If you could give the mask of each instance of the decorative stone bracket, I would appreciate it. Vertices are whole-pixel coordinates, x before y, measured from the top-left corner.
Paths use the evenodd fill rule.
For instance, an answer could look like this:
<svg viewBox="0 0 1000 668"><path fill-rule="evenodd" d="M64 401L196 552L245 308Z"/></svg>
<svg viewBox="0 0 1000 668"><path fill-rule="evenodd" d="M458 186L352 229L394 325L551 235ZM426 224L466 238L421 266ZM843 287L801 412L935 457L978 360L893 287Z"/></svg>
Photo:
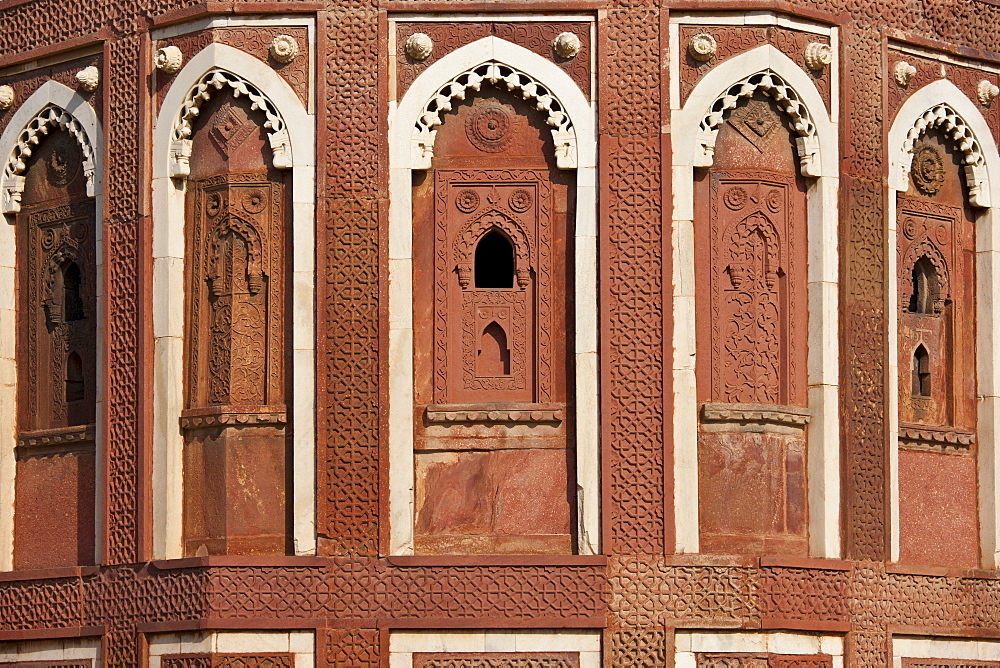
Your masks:
<svg viewBox="0 0 1000 668"><path fill-rule="evenodd" d="M803 407L767 404L742 404L710 402L701 405L701 423L704 430L732 430L750 432L760 432L782 430L804 430L811 420L811 410Z"/></svg>
<svg viewBox="0 0 1000 668"><path fill-rule="evenodd" d="M710 106L710 110L700 123L697 139L698 147L696 152L694 166L701 168L710 168L714 161L714 152L719 128L727 116L737 105L741 99L749 98L759 89L771 96L790 118L794 130L799 136L796 141L802 174L808 177L817 177L821 175L821 167L819 157L819 142L815 127L808 110L795 91L778 75L769 69L749 76L732 86Z"/></svg>
<svg viewBox="0 0 1000 668"><path fill-rule="evenodd" d="M964 171L969 191L969 204L975 207L986 208L991 206L985 158L972 130L961 116L945 102L934 106L918 117L913 126L907 133L903 146L904 158L900 167L902 171L902 183L908 179L915 151L916 142L928 128L940 128L954 140L963 155Z"/></svg>
<svg viewBox="0 0 1000 668"><path fill-rule="evenodd" d="M468 88L479 92L484 82L497 86L504 86L507 90L520 93L523 99L532 102L537 110L547 113L546 122L551 128L558 169L575 169L577 165L577 151L576 134L571 121L562 103L544 86L528 75L500 62L491 61L477 66L460 74L446 84L428 101L414 128L411 147L411 168L423 170L431 167L437 126L443 123L442 114L453 109L452 99L465 100Z"/></svg>
<svg viewBox="0 0 1000 668"><path fill-rule="evenodd" d="M20 133L6 162L0 182L0 214L14 214L20 211L20 204L25 184L24 172L28 158L32 155L34 149L48 134L55 127L68 131L76 140L80 146L83 158L83 168L86 180L87 195L91 197L95 196L95 173L94 150L89 137L80 122L68 112L57 105L49 104L30 121Z"/></svg>
<svg viewBox="0 0 1000 668"><path fill-rule="evenodd" d="M172 129L169 150L169 176L176 178L185 178L190 174L191 140L194 119L199 115L201 106L217 91L226 86L231 88L235 97L246 95L251 102L252 109L262 111L265 117L264 127L268 132L268 138L272 150L274 168L289 169L293 166L290 142L287 130L278 110L262 91L238 75L219 68L214 68L208 72L188 91L178 117Z"/></svg>
<svg viewBox="0 0 1000 668"><path fill-rule="evenodd" d="M429 423L446 425L467 423L514 424L560 423L564 418L564 406L557 404L512 404L499 403L495 404L481 404L429 405L426 410L426 418Z"/></svg>

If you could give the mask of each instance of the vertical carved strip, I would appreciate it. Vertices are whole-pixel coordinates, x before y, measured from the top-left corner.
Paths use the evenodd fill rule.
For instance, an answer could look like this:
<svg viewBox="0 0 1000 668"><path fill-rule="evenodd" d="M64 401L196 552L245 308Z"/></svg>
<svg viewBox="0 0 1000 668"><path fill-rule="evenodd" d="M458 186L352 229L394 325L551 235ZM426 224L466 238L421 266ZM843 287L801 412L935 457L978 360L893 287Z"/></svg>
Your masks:
<svg viewBox="0 0 1000 668"><path fill-rule="evenodd" d="M602 99L612 100L600 120L604 136L601 160L602 318L604 391L603 420L604 468L611 483L603 496L607 551L623 553L661 553L664 549L664 507L662 305L662 243L660 170L658 34L658 11L609 11L605 30Z"/></svg>
<svg viewBox="0 0 1000 668"><path fill-rule="evenodd" d="M380 401L379 314L379 219L377 181L380 155L378 149L378 13L372 8L340 9L321 16L320 53L326 57L319 89L319 145L326 169L319 176L319 193L324 193L317 251L319 346L317 357L318 405L330 407L318 428L318 529L321 553L337 555L359 554L374 555L378 550Z"/></svg>
<svg viewBox="0 0 1000 668"><path fill-rule="evenodd" d="M139 397L139 287L140 234L139 187L145 182L140 178L138 133L140 73L131 68L138 68L141 58L141 39L136 35L109 42L105 80L108 87L109 113L105 123L106 139L105 164L108 168L104 195L105 219L106 322L105 395L107 417L104 444L106 481L105 516L107 523L105 561L109 563L128 563L138 560L138 494L139 490L138 445L140 438L137 409Z"/></svg>
<svg viewBox="0 0 1000 668"><path fill-rule="evenodd" d="M846 148L843 164L847 172L841 182L843 221L843 263L841 295L843 315L842 414L845 418L844 433L844 543L846 557L881 560L886 552L885 446L886 442L885 352L886 348L885 295L886 267L884 230L885 196L882 180L883 146L882 59L872 55L881 52L881 40L876 32L851 29L845 33L848 50L845 87L849 87L846 135L852 139Z"/></svg>

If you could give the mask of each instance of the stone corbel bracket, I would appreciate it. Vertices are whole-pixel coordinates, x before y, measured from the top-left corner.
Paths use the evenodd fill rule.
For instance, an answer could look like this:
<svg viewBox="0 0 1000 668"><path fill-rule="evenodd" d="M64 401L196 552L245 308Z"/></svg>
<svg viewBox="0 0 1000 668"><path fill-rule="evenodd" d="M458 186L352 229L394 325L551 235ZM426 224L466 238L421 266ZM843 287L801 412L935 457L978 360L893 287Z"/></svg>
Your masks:
<svg viewBox="0 0 1000 668"><path fill-rule="evenodd" d="M200 113L200 108L214 93L228 86L235 97L246 96L251 102L251 109L261 111L265 117L264 127L267 131L269 142L272 150L274 168L289 169L293 166L290 141L286 127L276 107L261 90L238 75L219 68L212 68L188 91L181 109L172 129L169 150L169 176L176 178L186 178L190 173L191 139L194 121Z"/></svg>
<svg viewBox="0 0 1000 668"><path fill-rule="evenodd" d="M94 150L89 137L80 122L68 112L57 105L49 104L30 121L19 135L4 167L0 185L0 214L14 214L20 211L20 204L25 182L24 173L27 161L31 156L35 147L55 128L67 131L76 139L82 151L83 167L86 182L87 196L95 197L95 173Z"/></svg>
<svg viewBox="0 0 1000 668"><path fill-rule="evenodd" d="M413 169L430 169L433 156L436 128L443 123L442 114L452 110L452 99L465 100L468 88L478 92L485 82L520 94L524 100L532 102L537 110L546 113L546 123L551 127L558 169L575 169L577 165L577 147L576 132L563 104L543 85L528 75L508 65L495 61L491 61L479 65L458 75L442 87L426 104L414 128L411 147L411 165Z"/></svg>
<svg viewBox="0 0 1000 668"><path fill-rule="evenodd" d="M975 207L986 208L991 207L985 157L979 144L972 130L961 116L947 104L943 103L934 106L918 117L913 126L907 133L903 147L905 156L902 165L902 179L905 183L909 176L916 142L928 128L940 128L953 139L963 155L964 171L969 190L969 204Z"/></svg>
<svg viewBox="0 0 1000 668"><path fill-rule="evenodd" d="M821 175L821 167L819 157L819 141L815 125L805 104L799 99L799 95L778 75L769 69L750 75L732 86L712 104L708 113L700 123L697 137L698 149L695 158L695 167L710 168L714 162L714 152L719 128L727 116L742 99L751 97L759 88L773 98L790 119L794 130L799 135L796 139L802 174L808 177L817 177Z"/></svg>

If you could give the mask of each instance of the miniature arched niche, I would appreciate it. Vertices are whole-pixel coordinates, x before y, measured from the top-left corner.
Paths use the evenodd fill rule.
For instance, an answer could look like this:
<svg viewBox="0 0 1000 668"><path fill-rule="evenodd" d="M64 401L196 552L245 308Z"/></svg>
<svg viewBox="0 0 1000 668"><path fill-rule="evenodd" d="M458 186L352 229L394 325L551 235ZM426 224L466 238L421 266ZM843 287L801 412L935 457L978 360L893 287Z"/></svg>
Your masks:
<svg viewBox="0 0 1000 668"><path fill-rule="evenodd" d="M416 495L414 551L418 553L568 553L576 550L572 473L575 462L574 438L565 415L571 415L573 359L566 335L573 323L570 241L573 232L575 171L561 169L549 113L485 79L462 99L453 99L434 127L433 153L427 170L416 177L412 191L413 285L413 394L416 411L425 417L413 430Z"/></svg>
<svg viewBox="0 0 1000 668"><path fill-rule="evenodd" d="M183 555L286 554L291 548L288 487L290 423L287 416L291 381L288 303L289 267L290 175L275 154L271 124L274 108L261 108L259 100L225 84L208 88L187 133L185 249L187 314L184 333L185 406L179 418L184 440L184 482Z"/></svg>
<svg viewBox="0 0 1000 668"><path fill-rule="evenodd" d="M698 444L700 551L730 554L805 556L809 553L808 484L805 465L809 434L807 347L810 318L807 295L807 194L812 174L803 171L817 166L802 153L802 137L816 134L807 113L792 115L773 87L757 86L714 115L714 159L694 176L695 290L700 297L695 305L697 340L697 395L701 405Z"/></svg>
<svg viewBox="0 0 1000 668"><path fill-rule="evenodd" d="M97 241L99 237L89 143L85 149L77 135L83 128L73 120L52 123L45 134L23 155L20 173L23 177L17 210L11 214L16 231L17 271L17 336L19 343L17 364L18 426L14 510L13 565L15 569L72 566L95 562L95 486L97 399L98 328L97 287L99 280Z"/></svg>
<svg viewBox="0 0 1000 668"><path fill-rule="evenodd" d="M897 226L895 239L897 307L896 320L898 430L899 512L899 560L907 563L936 566L950 565L979 566L977 431L978 413L976 346L976 213L972 207L976 188L969 162L969 139L934 116L908 135L910 161L907 189L895 194Z"/></svg>

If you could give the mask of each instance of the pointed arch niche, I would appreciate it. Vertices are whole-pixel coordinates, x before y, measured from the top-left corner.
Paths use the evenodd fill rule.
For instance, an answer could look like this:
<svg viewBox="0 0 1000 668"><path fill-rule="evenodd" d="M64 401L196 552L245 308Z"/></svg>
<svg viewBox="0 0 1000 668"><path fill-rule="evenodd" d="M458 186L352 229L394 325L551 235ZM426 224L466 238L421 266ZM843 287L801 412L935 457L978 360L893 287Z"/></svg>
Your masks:
<svg viewBox="0 0 1000 668"><path fill-rule="evenodd" d="M95 256L96 322L102 324L104 310L102 232L103 138L101 124L93 107L77 92L55 81L46 81L14 111L0 138L0 155L3 159L3 214L17 213L25 183L23 174L30 152L53 128L68 131L80 146L88 197L94 198L95 218L94 234ZM4 383L0 388L0 570L11 570L14 564L15 447L17 443L17 386ZM10 220L0 220L0 322L3 332L15 332L17 319L15 300L17 278L15 274L16 229ZM94 391L96 424L94 432L95 454L95 488L100 489L102 450L104 424L102 372L98 371ZM15 336L0 337L0 377L16 378ZM101 495L96 493L94 525L96 539L101 535L102 517ZM103 368L103 330L98 325L95 367L99 370ZM95 563L101 562L100 539L95 541Z"/></svg>
<svg viewBox="0 0 1000 668"><path fill-rule="evenodd" d="M429 66L413 83L398 103L390 102L389 125L390 194L389 227L389 299L390 321L389 354L390 554L405 555L414 553L415 488L414 484L413 271L412 171L428 169L433 152L435 130L454 97L464 98L466 88L476 90L485 81L522 98L542 114L555 142L558 168L576 170L576 216L573 222L575 337L569 344L576 381L574 389L576 469L576 553L591 554L599 552L598 390L597 379L597 295L596 154L595 109L569 76L551 61L492 35L459 48Z"/></svg>
<svg viewBox="0 0 1000 668"><path fill-rule="evenodd" d="M997 442L1000 426L1000 311L996 304L995 278L1000 270L1000 215L996 205L1000 200L1000 158L995 140L978 106L950 81L942 78L916 91L902 104L889 130L887 144L889 161L888 236L892 249L900 227L898 197L910 190L910 173L920 141L933 128L961 156L967 207L971 207L974 217L975 243L975 304L969 317L975 322L976 377L975 442L961 445L975 447L978 482L980 567L990 569L1000 566L1000 527L997 516L1000 475ZM897 274L911 267L898 265L897 251L888 253L888 345L890 559L897 562L901 559L900 482L900 309L908 294L901 294ZM945 304L949 289L947 284L937 287L941 303L932 306L930 312L949 312L952 307ZM942 265L941 261L918 249L916 254ZM901 260L912 266L915 258L908 255ZM940 385L935 376L931 391ZM952 278L950 291L958 289ZM931 350L930 357L933 372L934 354Z"/></svg>
<svg viewBox="0 0 1000 668"><path fill-rule="evenodd" d="M183 555L183 461L184 439L178 422L185 405L184 355L185 345L185 259L191 262L192 253L185 251L185 202L192 127L201 104L221 90L250 101L251 119L265 128L275 169L291 169L290 199L291 245L285 253L291 290L285 317L296 326L287 328L291 346L291 382L287 391L292 407L287 419L293 426L290 486L285 501L292 517L291 533L294 555L315 554L315 424L314 299L315 119L288 84L267 64L235 48L212 43L189 60L173 78L153 127L153 221L154 383L153 520L154 558L176 558Z"/></svg>
<svg viewBox="0 0 1000 668"><path fill-rule="evenodd" d="M807 469L808 549L810 556L834 558L840 554L839 519L840 495L838 393L838 252L838 134L835 109L829 111L807 73L772 45L763 45L724 61L703 77L682 107L673 106L671 117L673 160L673 384L674 500L675 552L684 553L700 552L698 444L699 426L698 386L696 381L695 208L695 170L712 167L718 128L742 99L764 94L784 114L794 137L800 175L807 178L806 302L808 311L806 374L807 410L801 415L754 414L750 419L801 424L808 421ZM679 96L675 89L672 96L676 106ZM833 90L837 89L835 68Z"/></svg>

